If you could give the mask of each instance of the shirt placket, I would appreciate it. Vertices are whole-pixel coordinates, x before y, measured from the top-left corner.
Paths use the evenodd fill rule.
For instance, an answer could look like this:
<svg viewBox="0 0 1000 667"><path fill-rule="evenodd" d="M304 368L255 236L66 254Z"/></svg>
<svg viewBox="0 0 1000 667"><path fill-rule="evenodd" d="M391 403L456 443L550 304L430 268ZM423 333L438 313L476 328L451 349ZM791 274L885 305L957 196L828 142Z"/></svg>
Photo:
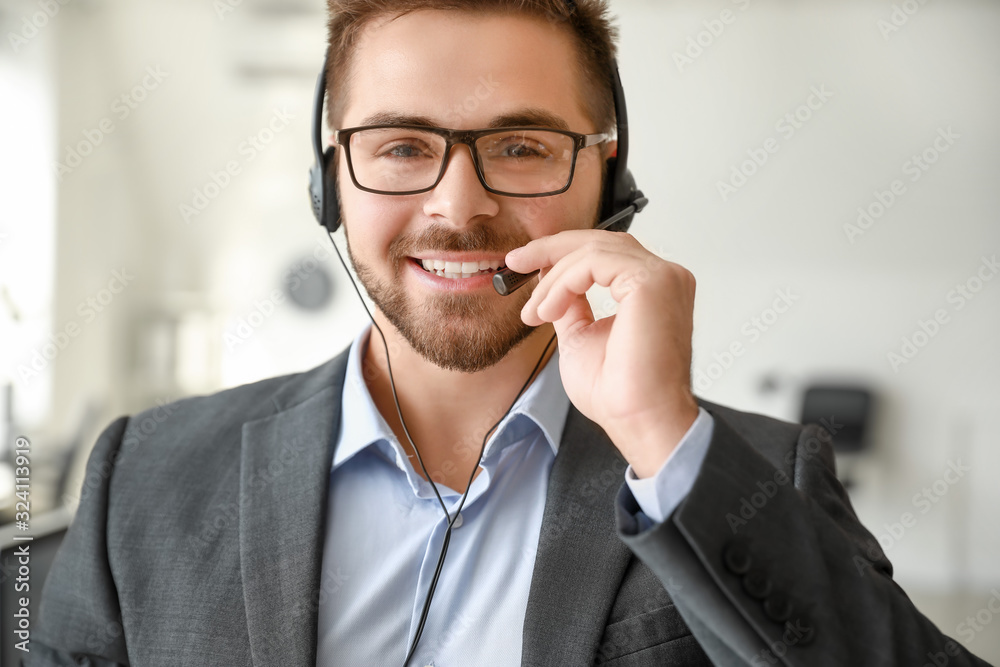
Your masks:
<svg viewBox="0 0 1000 667"><path fill-rule="evenodd" d="M432 504L437 517L429 534L420 566L411 615L411 622L408 636L407 651L412 643L441 552L448 523L429 482L416 474L412 467L402 466L406 472L411 488L419 502ZM468 497L453 526L449 554L456 548L456 541L462 540L465 533L462 529L465 513L488 492L495 465L494 461L483 459L483 470L470 485ZM422 652L421 646L429 646L426 639L435 634L436 620L433 599L420 643L411 663L423 667L434 665L434 656ZM450 516L454 516L462 495L438 485L438 489ZM439 592L450 572L447 555L436 588Z"/></svg>

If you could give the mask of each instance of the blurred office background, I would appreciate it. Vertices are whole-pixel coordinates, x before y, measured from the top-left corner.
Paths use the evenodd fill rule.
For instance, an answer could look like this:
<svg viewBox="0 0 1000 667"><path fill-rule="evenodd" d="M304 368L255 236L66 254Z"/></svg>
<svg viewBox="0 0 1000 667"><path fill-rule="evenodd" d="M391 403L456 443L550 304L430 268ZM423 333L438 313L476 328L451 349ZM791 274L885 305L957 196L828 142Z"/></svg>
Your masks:
<svg viewBox="0 0 1000 667"><path fill-rule="evenodd" d="M633 172L651 202L631 230L648 248L691 269L698 279L694 371L697 394L735 407L799 421L806 394L820 401L805 407L809 419L828 414L846 449L863 426L861 449L838 456L856 510L894 562L898 582L942 630L992 662L1000 657L1000 556L1000 436L1000 219L1000 3L987 0L822 2L815 0L612 1L621 28L620 67L629 105ZM72 513L86 456L100 430L114 417L178 398L315 366L344 349L367 319L309 208L305 186L312 157L309 134L312 94L324 51L325 15L321 0L5 0L0 9L0 325L0 429L3 459L9 464L16 434L31 438L32 517L66 506L53 525ZM8 464L0 482L2 520L13 521L13 478ZM606 293L595 290L591 299L599 315L614 312Z"/></svg>

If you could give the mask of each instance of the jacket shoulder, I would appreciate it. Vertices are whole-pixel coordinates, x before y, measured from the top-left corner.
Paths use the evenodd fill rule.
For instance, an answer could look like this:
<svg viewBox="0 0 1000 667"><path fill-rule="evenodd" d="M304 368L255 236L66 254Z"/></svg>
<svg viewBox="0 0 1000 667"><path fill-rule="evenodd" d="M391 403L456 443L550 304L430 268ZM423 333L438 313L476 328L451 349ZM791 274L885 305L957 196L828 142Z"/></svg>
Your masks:
<svg viewBox="0 0 1000 667"><path fill-rule="evenodd" d="M734 432L741 437L777 468L787 470L789 466L789 453L794 451L806 427L801 424L791 422L755 413L743 411L717 404L698 398L699 404L707 410L716 421L720 420Z"/></svg>
<svg viewBox="0 0 1000 667"><path fill-rule="evenodd" d="M189 397L151 407L131 417L126 432L126 440L130 432L160 439L175 430L181 430L189 435L219 433L232 428L241 429L245 422L257 420L294 406L335 383L342 382L349 350L345 350L334 358L311 370L269 378L204 395Z"/></svg>
<svg viewBox="0 0 1000 667"><path fill-rule="evenodd" d="M293 407L320 392L342 382L347 358L347 350L322 365L308 371L270 378L201 396L190 397L152 407L130 417L122 433L114 459L116 475L131 473L155 478L182 471L196 471L201 467L228 467L226 463L239 462L243 427L245 423L263 419Z"/></svg>

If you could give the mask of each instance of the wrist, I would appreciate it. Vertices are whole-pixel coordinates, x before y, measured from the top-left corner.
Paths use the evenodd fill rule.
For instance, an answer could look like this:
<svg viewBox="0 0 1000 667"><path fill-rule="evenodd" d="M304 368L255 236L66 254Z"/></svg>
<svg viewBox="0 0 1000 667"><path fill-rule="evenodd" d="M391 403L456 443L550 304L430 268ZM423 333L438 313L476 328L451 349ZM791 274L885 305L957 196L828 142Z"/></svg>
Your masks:
<svg viewBox="0 0 1000 667"><path fill-rule="evenodd" d="M630 416L605 431L630 465L638 479L644 479L655 475L676 449L699 415L699 406L689 391L673 400L666 402L658 409Z"/></svg>

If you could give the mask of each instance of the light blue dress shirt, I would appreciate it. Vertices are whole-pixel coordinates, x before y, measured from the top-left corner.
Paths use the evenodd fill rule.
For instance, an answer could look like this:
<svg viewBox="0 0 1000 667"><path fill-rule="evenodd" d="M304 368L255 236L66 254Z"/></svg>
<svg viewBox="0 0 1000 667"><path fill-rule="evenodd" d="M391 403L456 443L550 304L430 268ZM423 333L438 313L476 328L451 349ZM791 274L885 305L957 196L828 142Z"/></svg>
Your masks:
<svg viewBox="0 0 1000 667"><path fill-rule="evenodd" d="M368 393L361 366L372 328L369 324L351 345L342 397L342 411L332 468L318 607L318 666L366 665L401 666L415 634L425 597L439 557L447 522L430 485L416 471ZM559 373L557 350L487 443L479 474L470 486L468 497L454 528L449 548L412 666L520 665L523 624L551 467L558 451L569 404ZM677 448L655 477L638 481L629 465L624 476L640 507L639 524L647 528L670 514L690 489L710 441L714 423L704 409ZM469 457L455 462L460 469L471 470L481 444L481 438L461 449ZM439 483L438 489L451 515L456 510L461 494Z"/></svg>

